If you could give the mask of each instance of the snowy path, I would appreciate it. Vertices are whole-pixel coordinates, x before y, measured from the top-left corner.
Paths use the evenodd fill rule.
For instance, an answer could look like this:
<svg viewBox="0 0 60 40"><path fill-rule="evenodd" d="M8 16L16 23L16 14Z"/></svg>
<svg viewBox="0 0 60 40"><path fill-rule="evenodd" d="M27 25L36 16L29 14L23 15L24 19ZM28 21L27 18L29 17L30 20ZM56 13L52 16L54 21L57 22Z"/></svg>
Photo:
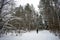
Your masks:
<svg viewBox="0 0 60 40"><path fill-rule="evenodd" d="M6 36L0 38L0 40L60 40L58 37L46 30L42 31L39 31L38 35L36 32L37 31L32 31L24 33L23 32L21 36L21 34L17 36L13 35L9 35L9 34Z"/></svg>

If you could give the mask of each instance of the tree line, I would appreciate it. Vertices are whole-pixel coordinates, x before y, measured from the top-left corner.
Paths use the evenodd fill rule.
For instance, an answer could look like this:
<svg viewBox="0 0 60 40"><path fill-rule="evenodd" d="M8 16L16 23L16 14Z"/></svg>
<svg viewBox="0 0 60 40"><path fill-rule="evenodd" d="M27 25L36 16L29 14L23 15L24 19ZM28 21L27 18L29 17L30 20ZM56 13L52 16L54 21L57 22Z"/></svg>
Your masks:
<svg viewBox="0 0 60 40"><path fill-rule="evenodd" d="M59 13L60 10L59 3L60 5L59 0L40 0L38 7L39 8L39 12L36 11L33 5L29 5L28 2L24 7L21 5L18 7L14 7L15 5L14 1L8 0L1 0L0 3L1 4L0 7L0 29L2 29L2 27L11 28L14 27L12 28L19 29L29 29L29 30L38 28L41 29L60 29L60 13L59 15L60 11ZM10 27L10 26L11 26L12 27Z"/></svg>
<svg viewBox="0 0 60 40"><path fill-rule="evenodd" d="M47 29L58 29L59 31L60 27L60 6L59 8L60 4L59 6L60 2L59 0L40 0L39 5L40 14L42 15L44 21L44 25L45 25Z"/></svg>
<svg viewBox="0 0 60 40"><path fill-rule="evenodd" d="M10 24L14 26L15 28L20 29L27 30L25 29L32 30L37 28L41 28L43 26L42 19L42 18L35 9L33 5L29 5L28 3L24 6L26 7L21 6L21 4L18 8L17 6L14 11L14 12L16 12L11 15L17 19L14 19L8 22Z"/></svg>

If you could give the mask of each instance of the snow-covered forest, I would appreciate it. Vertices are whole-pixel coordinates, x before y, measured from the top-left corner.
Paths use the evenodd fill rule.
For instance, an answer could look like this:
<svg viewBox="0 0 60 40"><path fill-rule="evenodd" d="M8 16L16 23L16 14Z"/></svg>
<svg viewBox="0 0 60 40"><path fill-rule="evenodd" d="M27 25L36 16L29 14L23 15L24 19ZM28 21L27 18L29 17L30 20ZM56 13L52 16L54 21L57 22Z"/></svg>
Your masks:
<svg viewBox="0 0 60 40"><path fill-rule="evenodd" d="M35 33L35 36L37 35L38 36L35 32L35 29L40 36L40 33L42 33L43 36L43 33L44 33L44 35L48 33L48 35L50 35L50 32L53 33L55 36L58 36L59 38L55 39L55 37L54 37L54 40L57 40L58 39L59 40L60 37L60 0L39 0L38 4L39 3L37 7L38 7L38 10L36 10L35 6L33 4L26 3L26 5L23 6L23 5L20 4L18 7L16 2L16 0L0 0L0 36L6 35L5 34L8 35L9 33L12 33L14 35L14 33L17 33L16 35L17 36L17 35L20 36L20 35L19 35L20 33L22 33L22 35L24 36L23 33L26 33L26 34L31 34L31 35ZM40 39L38 39L41 36L37 37L37 39L36 40L38 39L38 40L40 40ZM2 39L0 38L1 40L4 40L3 38ZM21 39L21 40L24 40L24 39ZM43 30L45 30L44 32ZM29 33L27 33L28 31ZM44 40L44 39L41 39ZM30 32L30 31L32 31ZM29 35L29 36L31 36ZM29 40L31 40L29 39ZM32 39L32 40L34 40ZM48 40L46 39L46 40ZM27 1L28 2L28 1ZM32 1L31 1L32 2ZM47 31L46 31L47 30ZM41 31L42 31L42 32ZM34 33L33 32L34 32ZM19 34L18 34L19 33ZM8 37L8 36L7 36ZM14 36L13 36L14 37ZM27 36L28 37L28 36ZM36 37L35 37L36 38ZM12 39L11 39L12 40ZM15 39L14 39L15 40ZM27 39L26 40L27 40ZM50 39L51 40L51 39ZM52 40L53 40L53 39Z"/></svg>

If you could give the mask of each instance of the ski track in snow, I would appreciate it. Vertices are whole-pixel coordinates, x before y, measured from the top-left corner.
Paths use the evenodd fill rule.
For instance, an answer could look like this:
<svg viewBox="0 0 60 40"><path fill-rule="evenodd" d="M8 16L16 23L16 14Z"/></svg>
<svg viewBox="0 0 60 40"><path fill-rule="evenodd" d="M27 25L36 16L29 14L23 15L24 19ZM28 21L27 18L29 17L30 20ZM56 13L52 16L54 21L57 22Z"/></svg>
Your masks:
<svg viewBox="0 0 60 40"><path fill-rule="evenodd" d="M22 33L17 36L15 36L15 33L11 34L11 33L8 34L3 37L0 38L0 40L60 40L58 37L46 30L42 30L44 31L39 31L37 35L36 31L32 31L24 33Z"/></svg>

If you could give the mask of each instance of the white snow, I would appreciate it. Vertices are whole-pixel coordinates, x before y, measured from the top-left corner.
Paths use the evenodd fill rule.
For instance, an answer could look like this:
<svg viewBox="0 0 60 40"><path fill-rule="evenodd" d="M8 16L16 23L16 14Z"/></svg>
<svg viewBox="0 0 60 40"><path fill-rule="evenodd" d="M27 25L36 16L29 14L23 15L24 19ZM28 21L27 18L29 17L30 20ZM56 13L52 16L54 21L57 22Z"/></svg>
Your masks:
<svg viewBox="0 0 60 40"><path fill-rule="evenodd" d="M17 36L15 36L15 33L11 34L10 32L7 36L6 34L5 36L0 38L0 40L60 40L58 37L46 30L42 30L44 31L39 31L37 35L36 31L32 31L20 34ZM13 36L13 34L14 34L14 35Z"/></svg>

